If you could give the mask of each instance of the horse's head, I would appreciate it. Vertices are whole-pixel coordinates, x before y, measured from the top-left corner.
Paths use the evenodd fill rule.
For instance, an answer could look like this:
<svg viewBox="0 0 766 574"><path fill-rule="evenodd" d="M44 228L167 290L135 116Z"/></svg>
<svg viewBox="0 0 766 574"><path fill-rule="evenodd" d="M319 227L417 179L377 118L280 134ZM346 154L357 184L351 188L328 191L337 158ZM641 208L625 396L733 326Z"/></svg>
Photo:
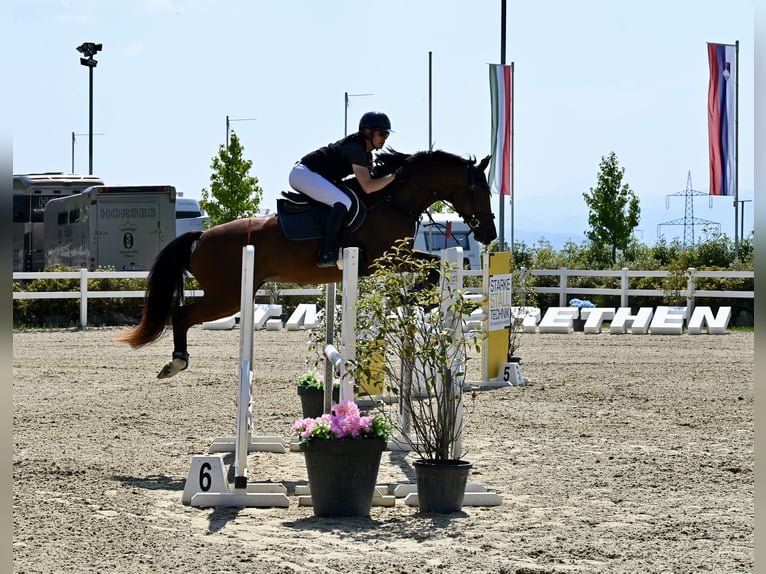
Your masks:
<svg viewBox="0 0 766 574"><path fill-rule="evenodd" d="M473 159L468 159L440 150L424 151L409 155L388 148L377 156L378 168L378 176L403 168L408 176L402 184L389 186L386 191L397 198L395 204L407 203L410 207L410 213L418 216L434 203L438 201L447 201L469 226L478 241L486 245L498 237L491 206L491 195L485 172L490 160L490 155L478 163Z"/></svg>
<svg viewBox="0 0 766 574"><path fill-rule="evenodd" d="M450 201L461 216L473 231L477 240L486 245L498 237L491 205L491 193L485 173L491 157L487 155L481 162L468 165L467 187L465 191L455 193Z"/></svg>
<svg viewBox="0 0 766 574"><path fill-rule="evenodd" d="M467 159L439 150L419 152L409 156L389 149L381 157L384 168L390 172L401 166L405 166L412 179L405 184L408 193L418 195L416 210L421 213L436 201L447 201L469 226L478 241L486 245L498 237L491 206L491 195L485 172L490 159L489 155L478 163L473 159Z"/></svg>

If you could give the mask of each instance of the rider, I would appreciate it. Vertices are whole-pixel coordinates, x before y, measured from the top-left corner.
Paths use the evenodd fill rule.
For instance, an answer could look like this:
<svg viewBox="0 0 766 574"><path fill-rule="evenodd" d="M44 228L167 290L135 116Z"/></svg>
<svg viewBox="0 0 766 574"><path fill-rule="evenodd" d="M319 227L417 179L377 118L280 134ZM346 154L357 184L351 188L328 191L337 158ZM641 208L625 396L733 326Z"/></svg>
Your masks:
<svg viewBox="0 0 766 574"><path fill-rule="evenodd" d="M339 189L338 184L349 175L354 174L364 193L370 194L381 190L396 178L396 174L390 174L377 178L373 178L370 169L372 165L372 151L382 149L391 130L391 124L386 114L379 112L371 111L364 114L360 120L359 131L309 153L296 163L289 175L289 184L296 190L331 207L316 266L321 268L337 266L338 248L341 230L351 202L347 194Z"/></svg>

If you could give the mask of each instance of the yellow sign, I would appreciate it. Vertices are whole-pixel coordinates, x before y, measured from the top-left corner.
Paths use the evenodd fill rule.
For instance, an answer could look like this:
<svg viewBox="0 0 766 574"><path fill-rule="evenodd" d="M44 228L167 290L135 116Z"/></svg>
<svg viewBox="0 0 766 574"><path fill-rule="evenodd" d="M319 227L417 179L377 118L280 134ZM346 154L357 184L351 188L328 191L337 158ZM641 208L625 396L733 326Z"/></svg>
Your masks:
<svg viewBox="0 0 766 574"><path fill-rule="evenodd" d="M496 299L504 302L508 296L502 288L505 284L504 279L510 276L510 251L498 252L485 253L483 276L484 293L488 295L488 299L484 304L488 318L492 309L491 302ZM500 328L496 327L488 330L488 335L484 341L483 357L484 359L483 378L485 382L496 378L502 364L507 363L508 341L508 327ZM490 298L493 293L491 288L494 284L495 290L495 299ZM510 313L510 304L508 308Z"/></svg>
<svg viewBox="0 0 766 574"><path fill-rule="evenodd" d="M369 380L359 380L359 385L364 393L373 396L383 394L385 389L384 378L385 369L384 360L384 354L385 348L383 339L376 340L365 340L357 342L357 347L363 346L365 351L371 358L369 363L370 375Z"/></svg>

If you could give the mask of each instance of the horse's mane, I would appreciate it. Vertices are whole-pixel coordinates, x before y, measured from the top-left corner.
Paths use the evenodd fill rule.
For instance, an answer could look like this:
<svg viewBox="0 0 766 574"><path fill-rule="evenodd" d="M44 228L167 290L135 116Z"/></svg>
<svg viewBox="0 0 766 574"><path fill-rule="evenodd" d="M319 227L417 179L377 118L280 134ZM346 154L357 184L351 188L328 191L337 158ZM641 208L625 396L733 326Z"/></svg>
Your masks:
<svg viewBox="0 0 766 574"><path fill-rule="evenodd" d="M375 159L377 176L384 175L392 172L404 165L416 165L425 161L469 166L475 164L475 158L466 158L441 150L432 150L420 151L413 154L408 154L396 151L392 148L388 147L384 150L377 154Z"/></svg>

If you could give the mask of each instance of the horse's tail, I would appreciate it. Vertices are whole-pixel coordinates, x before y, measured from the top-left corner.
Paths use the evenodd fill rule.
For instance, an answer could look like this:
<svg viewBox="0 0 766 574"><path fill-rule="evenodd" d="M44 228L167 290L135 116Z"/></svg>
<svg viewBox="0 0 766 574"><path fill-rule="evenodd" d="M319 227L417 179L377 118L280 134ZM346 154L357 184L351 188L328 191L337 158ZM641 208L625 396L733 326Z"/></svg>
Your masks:
<svg viewBox="0 0 766 574"><path fill-rule="evenodd" d="M124 336L117 338L118 341L127 343L133 347L143 346L156 340L161 336L172 314L173 309L178 305L183 296L184 272L189 270L189 262L193 243L201 237L202 231L186 232L175 239L162 249L155 259L147 280L147 288L140 322Z"/></svg>

